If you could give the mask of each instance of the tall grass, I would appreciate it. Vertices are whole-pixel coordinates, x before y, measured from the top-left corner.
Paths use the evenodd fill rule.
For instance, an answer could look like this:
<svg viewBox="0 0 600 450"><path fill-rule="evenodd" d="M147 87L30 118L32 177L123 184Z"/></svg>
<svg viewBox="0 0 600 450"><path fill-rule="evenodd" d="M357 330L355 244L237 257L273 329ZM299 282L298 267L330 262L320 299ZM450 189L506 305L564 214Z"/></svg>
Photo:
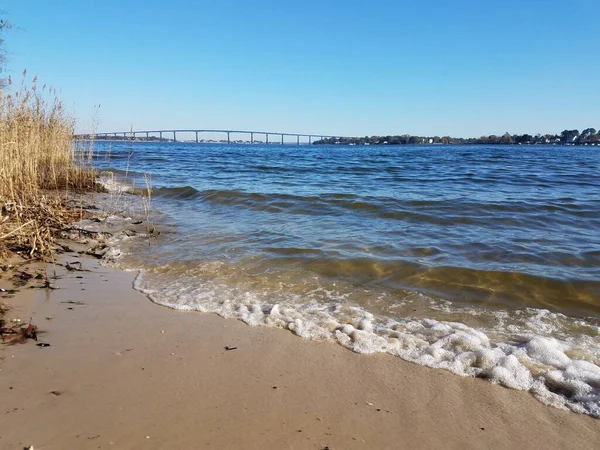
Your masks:
<svg viewBox="0 0 600 450"><path fill-rule="evenodd" d="M9 89L0 93L0 257L15 249L31 257L43 257L51 254L53 235L65 221L71 220L74 212L68 205L71 193L95 189L95 174L92 168L93 146L76 151L73 139L74 122L69 116L53 89L39 88L36 76L30 84L26 84L25 80L15 89L9 77Z"/></svg>

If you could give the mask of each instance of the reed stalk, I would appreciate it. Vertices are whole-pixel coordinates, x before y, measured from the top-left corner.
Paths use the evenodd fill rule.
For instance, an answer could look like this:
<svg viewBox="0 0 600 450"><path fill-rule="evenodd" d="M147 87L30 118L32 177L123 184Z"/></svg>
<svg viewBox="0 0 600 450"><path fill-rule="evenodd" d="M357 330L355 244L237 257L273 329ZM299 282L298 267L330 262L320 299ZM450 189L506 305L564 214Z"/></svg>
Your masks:
<svg viewBox="0 0 600 450"><path fill-rule="evenodd" d="M27 85L25 72L23 82L15 89L9 77L7 90L0 90L0 260L15 251L26 257L43 259L52 253L52 243L57 230L66 223L81 218L81 212L77 213L69 204L72 194L97 189L93 167L93 145L75 149L73 138L74 121L69 116L54 89L38 88L37 77Z"/></svg>

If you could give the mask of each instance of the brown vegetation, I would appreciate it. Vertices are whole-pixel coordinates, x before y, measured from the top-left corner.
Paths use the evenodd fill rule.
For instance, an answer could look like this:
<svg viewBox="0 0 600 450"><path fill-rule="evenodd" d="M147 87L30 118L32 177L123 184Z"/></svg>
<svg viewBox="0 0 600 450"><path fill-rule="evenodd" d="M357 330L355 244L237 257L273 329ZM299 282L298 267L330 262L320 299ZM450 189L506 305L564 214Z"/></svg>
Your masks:
<svg viewBox="0 0 600 450"><path fill-rule="evenodd" d="M23 82L19 88L13 89L9 78L9 91L0 91L0 260L15 252L26 258L46 259L53 254L53 238L65 224L82 218L84 211L73 207L73 194L98 189L92 164L93 148L91 144L85 149L76 149L73 140L73 121L66 113L64 106L56 97L55 90L37 87L37 76L29 86Z"/></svg>

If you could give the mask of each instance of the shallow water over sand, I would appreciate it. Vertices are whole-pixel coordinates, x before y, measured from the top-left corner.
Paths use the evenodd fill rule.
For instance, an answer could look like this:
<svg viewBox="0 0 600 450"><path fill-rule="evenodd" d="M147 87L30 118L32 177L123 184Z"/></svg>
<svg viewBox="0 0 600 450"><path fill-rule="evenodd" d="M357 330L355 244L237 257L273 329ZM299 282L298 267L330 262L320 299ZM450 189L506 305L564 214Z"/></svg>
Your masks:
<svg viewBox="0 0 600 450"><path fill-rule="evenodd" d="M177 143L97 143L99 166L128 172L129 181L141 185L140 173L152 173L153 207L161 213L162 237L151 246L134 240L122 244L121 266L144 269L137 285L159 303L176 308L212 311L251 323L285 327L304 337L334 340L358 352L388 352L425 365L444 368L460 374L482 376L510 387L529 390L543 401L596 415L600 414L600 176L600 150L580 147L359 147L204 145Z"/></svg>

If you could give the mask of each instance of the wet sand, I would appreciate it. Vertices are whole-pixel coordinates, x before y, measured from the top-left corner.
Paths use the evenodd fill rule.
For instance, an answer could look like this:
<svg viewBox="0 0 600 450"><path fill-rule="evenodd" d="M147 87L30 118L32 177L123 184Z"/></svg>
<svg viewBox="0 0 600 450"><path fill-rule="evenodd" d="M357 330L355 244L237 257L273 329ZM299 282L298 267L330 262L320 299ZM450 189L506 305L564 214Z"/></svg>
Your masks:
<svg viewBox="0 0 600 450"><path fill-rule="evenodd" d="M7 318L33 319L40 331L39 341L51 343L49 348L37 347L33 341L1 348L0 375L0 449L20 449L32 445L37 449L173 449L393 449L434 448L579 449L600 447L600 421L589 417L544 406L527 393L506 389L478 379L462 378L441 370L433 370L381 354L368 356L355 354L335 344L306 341L284 330L255 327L209 314L178 312L154 305L142 294L132 289L134 274L100 267L94 259L81 259L90 272L69 272L54 282L60 290L24 289L6 302L13 306ZM0 286L7 287L6 276Z"/></svg>

